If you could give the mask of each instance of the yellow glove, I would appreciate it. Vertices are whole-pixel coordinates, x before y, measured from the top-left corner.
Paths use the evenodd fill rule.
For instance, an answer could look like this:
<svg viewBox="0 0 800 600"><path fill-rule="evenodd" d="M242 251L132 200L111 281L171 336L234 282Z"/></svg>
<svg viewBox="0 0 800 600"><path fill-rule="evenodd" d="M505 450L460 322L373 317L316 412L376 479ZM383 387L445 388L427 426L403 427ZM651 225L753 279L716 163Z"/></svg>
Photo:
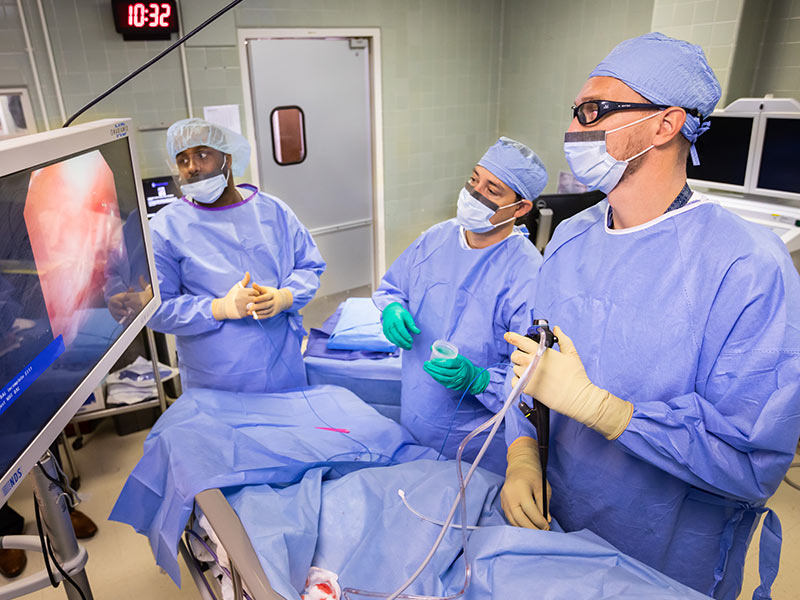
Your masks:
<svg viewBox="0 0 800 600"><path fill-rule="evenodd" d="M560 352L550 349L546 350L524 391L552 409L597 431L610 440L614 440L624 432L632 417L633 405L596 386L589 379L571 339L557 326L553 329L559 341ZM535 354L538 347L537 342L513 332L509 332L503 337L518 348L511 356L515 375L511 385L516 383Z"/></svg>
<svg viewBox="0 0 800 600"><path fill-rule="evenodd" d="M122 292L109 297L108 308L116 322L125 322L137 314L153 297L152 287L143 276L139 276L139 283L142 291L136 292L131 286L126 292Z"/></svg>
<svg viewBox="0 0 800 600"><path fill-rule="evenodd" d="M263 319L270 318L291 307L294 301L292 292L287 288L277 288L266 286L261 286L254 283L253 288L258 294L248 306L247 314L252 315L254 319Z"/></svg>
<svg viewBox="0 0 800 600"><path fill-rule="evenodd" d="M250 281L250 273L246 272L244 278L232 287L223 298L217 298L212 301L212 314L216 320L235 319L240 319L247 316L247 305L252 302L257 293L254 289L246 287Z"/></svg>
<svg viewBox="0 0 800 600"><path fill-rule="evenodd" d="M501 506L510 524L514 526L533 529L550 530L550 516L546 521L543 515L543 508L541 484L541 473L537 443L532 437L521 437L514 441L508 449L507 454L507 466L505 482L501 491ZM547 501L549 506L551 491L549 482L547 488Z"/></svg>

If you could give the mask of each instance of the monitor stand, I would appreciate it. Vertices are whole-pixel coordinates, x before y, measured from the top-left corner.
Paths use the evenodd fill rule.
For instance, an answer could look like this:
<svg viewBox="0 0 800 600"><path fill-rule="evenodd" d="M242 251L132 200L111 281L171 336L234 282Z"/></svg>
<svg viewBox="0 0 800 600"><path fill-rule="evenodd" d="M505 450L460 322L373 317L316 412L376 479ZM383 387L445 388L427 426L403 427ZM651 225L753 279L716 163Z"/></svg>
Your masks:
<svg viewBox="0 0 800 600"><path fill-rule="evenodd" d="M68 600L94 600L85 570L85 565L88 559L86 549L78 544L72 525L66 500L62 489L51 480L60 480L54 461L48 451L40 461L42 468L33 468L35 500L38 504L44 524L45 534L51 541L53 550L60 564L70 577L82 589L83 597L72 584L66 581L51 561L51 568L54 578L63 584ZM0 600L11 600L51 586L49 575L45 569L37 573L0 587ZM14 548L42 552L41 543L38 536L34 535L0 536L0 547L6 549Z"/></svg>

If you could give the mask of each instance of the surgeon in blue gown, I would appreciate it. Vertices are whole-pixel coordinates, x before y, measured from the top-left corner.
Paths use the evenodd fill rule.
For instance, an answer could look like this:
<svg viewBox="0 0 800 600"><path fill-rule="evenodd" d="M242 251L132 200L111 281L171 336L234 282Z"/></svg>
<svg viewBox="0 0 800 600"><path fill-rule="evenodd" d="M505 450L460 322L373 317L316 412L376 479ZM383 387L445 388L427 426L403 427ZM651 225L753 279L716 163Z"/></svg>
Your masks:
<svg viewBox="0 0 800 600"><path fill-rule="evenodd" d="M172 124L167 133L167 154L176 161L184 197L158 212L150 224L162 303L148 325L155 330L176 335L182 385L188 388L210 388L242 392L272 392L304 386L307 382L300 349L304 332L298 311L310 301L318 288L325 264L311 236L286 204L248 184L234 186L233 174L241 175L249 161L249 143L236 132L199 119L186 119Z"/></svg>
<svg viewBox="0 0 800 600"><path fill-rule="evenodd" d="M474 169L458 198L456 218L434 225L413 242L389 268L372 300L382 312L383 329L389 339L403 348L402 359L401 423L423 444L442 451L443 456L453 459L464 436L499 411L506 397L511 346L501 338L504 331L528 328L541 255L520 229L514 226L515 219L528 213L547 182L546 169L534 152L519 142L503 137L490 147ZM502 474L505 469L505 442L500 429L480 465ZM430 361L431 346L435 340L446 340L458 347L458 357ZM463 456L473 461L486 435L472 442Z"/></svg>
<svg viewBox="0 0 800 600"><path fill-rule="evenodd" d="M545 251L535 299L535 317L549 319L559 339L559 349L547 350L526 391L552 409L548 475L552 490L551 513L567 531L589 528L629 555L712 597L733 600L740 593L746 549L761 515L767 512L761 543L761 583L753 598L766 599L779 564L780 523L763 505L777 488L793 457L800 432L800 279L781 240L767 228L746 221L686 186L686 158L696 159L693 143L707 128L707 118L720 98L720 87L700 48L653 32L621 43L595 69L575 99L574 118L565 137L565 153L574 175L591 189L602 189L609 198L559 225ZM509 522L533 528L541 518L541 491L534 431L515 409L507 420L508 469L501 499ZM535 345L511 332L505 338L520 348L511 355L517 376L530 361Z"/></svg>

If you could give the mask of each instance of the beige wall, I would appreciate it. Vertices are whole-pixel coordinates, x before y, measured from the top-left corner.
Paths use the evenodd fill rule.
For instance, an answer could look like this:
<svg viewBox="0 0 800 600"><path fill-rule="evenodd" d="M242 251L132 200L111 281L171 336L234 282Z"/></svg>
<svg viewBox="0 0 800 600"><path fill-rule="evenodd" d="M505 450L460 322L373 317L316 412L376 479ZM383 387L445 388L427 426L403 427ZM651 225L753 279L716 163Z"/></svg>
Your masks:
<svg viewBox="0 0 800 600"><path fill-rule="evenodd" d="M762 96L769 93L800 99L800 3L796 0L654 0L652 29L690 41L702 47L721 84L723 93L719 109L741 97Z"/></svg>
<svg viewBox="0 0 800 600"><path fill-rule="evenodd" d="M655 0L651 30L658 31L670 36L686 40L701 46L721 85L724 99L727 90L733 63L740 23L742 19L744 0Z"/></svg>
<svg viewBox="0 0 800 600"><path fill-rule="evenodd" d="M750 95L759 96L771 93L778 97L791 97L800 101L800 2L796 0L773 0L764 3L769 6L764 23L763 34L756 47L759 56L756 71L753 76Z"/></svg>

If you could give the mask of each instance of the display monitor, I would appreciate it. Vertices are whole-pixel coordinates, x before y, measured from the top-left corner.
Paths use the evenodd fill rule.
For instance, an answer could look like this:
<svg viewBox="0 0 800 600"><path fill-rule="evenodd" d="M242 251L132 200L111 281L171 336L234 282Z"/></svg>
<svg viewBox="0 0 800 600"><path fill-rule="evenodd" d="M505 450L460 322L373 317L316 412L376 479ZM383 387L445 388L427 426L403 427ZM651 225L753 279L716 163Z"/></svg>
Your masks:
<svg viewBox="0 0 800 600"><path fill-rule="evenodd" d="M754 174L752 190L755 194L793 200L800 200L800 159L800 113L762 113L759 141L759 151L756 157L757 170Z"/></svg>
<svg viewBox="0 0 800 600"><path fill-rule="evenodd" d="M154 265L129 120L107 120L0 142L0 475L0 505L4 504L17 485L48 448L157 308L159 301Z"/></svg>
<svg viewBox="0 0 800 600"><path fill-rule="evenodd" d="M711 127L696 140L696 147L700 164L694 167L690 158L687 165L687 175L690 186L732 191L745 192L750 182L752 157L756 146L758 123L758 113L741 113L727 114L716 112L710 117Z"/></svg>
<svg viewBox="0 0 800 600"><path fill-rule="evenodd" d="M596 204L606 197L602 191L588 191L590 192L559 194L541 194L534 203L534 207L522 220L529 230L529 239L542 250L551 237L558 224L567 219Z"/></svg>
<svg viewBox="0 0 800 600"><path fill-rule="evenodd" d="M160 210L182 196L173 176L170 175L161 177L143 179L142 183L147 210L148 219L153 217Z"/></svg>

